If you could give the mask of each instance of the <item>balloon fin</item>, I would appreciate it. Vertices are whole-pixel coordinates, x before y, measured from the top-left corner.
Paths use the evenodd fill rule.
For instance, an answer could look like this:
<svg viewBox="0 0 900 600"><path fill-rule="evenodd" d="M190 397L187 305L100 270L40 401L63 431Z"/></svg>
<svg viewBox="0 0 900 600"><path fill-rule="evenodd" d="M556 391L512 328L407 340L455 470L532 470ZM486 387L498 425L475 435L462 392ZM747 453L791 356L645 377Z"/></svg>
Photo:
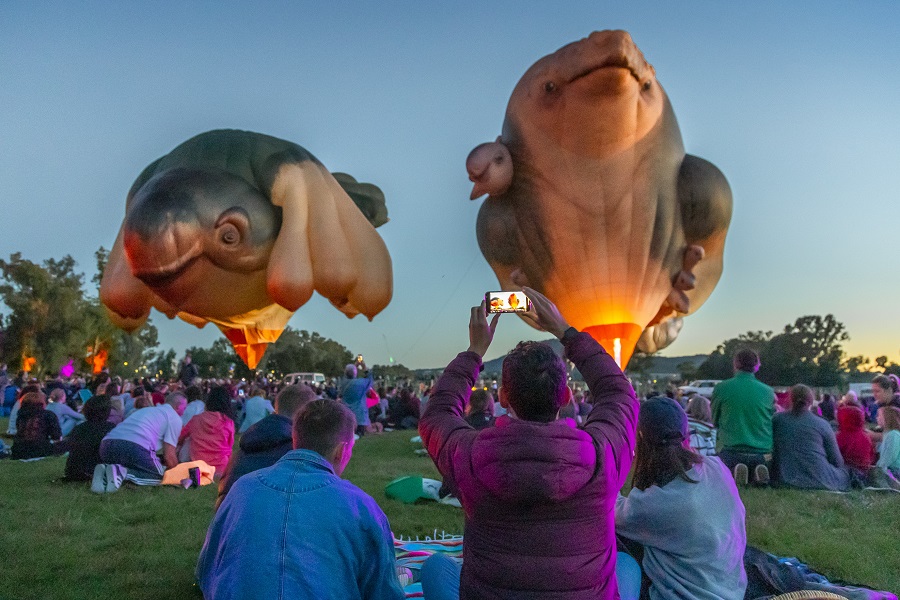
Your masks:
<svg viewBox="0 0 900 600"><path fill-rule="evenodd" d="M583 330L590 335L603 346L606 351L616 359L617 364L624 370L632 355L637 342L644 330L635 323L616 323L618 324L597 325L588 327Z"/></svg>
<svg viewBox="0 0 900 600"><path fill-rule="evenodd" d="M269 343L275 343L284 329L266 329L250 326L234 328L218 325L220 329L232 345L235 351L250 369L254 369L262 359Z"/></svg>

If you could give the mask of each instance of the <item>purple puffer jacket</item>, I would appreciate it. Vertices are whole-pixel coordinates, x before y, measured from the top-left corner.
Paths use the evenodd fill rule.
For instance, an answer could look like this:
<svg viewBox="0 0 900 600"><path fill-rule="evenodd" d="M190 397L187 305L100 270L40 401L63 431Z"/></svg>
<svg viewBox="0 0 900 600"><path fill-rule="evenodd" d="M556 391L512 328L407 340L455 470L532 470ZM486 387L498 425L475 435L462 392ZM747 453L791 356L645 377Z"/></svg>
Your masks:
<svg viewBox="0 0 900 600"><path fill-rule="evenodd" d="M471 352L460 353L442 374L418 428L426 448L443 476L454 483L465 512L465 540L460 599L612 600L619 597L615 577L616 547L614 529L614 501L628 474L634 450L638 403L631 385L610 356L589 335L570 329L563 338L566 354L584 376L595 404L582 429L575 428L571 419L542 424L502 416L493 428L476 431L463 420L463 411L481 367L480 356Z"/></svg>

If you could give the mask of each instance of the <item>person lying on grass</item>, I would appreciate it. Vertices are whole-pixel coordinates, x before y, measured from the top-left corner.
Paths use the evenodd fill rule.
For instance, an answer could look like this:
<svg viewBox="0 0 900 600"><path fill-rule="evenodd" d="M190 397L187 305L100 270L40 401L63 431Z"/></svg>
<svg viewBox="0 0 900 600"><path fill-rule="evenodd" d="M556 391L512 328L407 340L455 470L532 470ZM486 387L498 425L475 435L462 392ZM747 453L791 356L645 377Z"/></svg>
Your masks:
<svg viewBox="0 0 900 600"><path fill-rule="evenodd" d="M386 516L373 499L351 483L339 478L351 457L354 444L355 417L348 407L331 399L310 401L295 416L293 426L294 449L283 456L274 466L258 470L238 479L220 506L210 526L197 564L196 578L206 600L234 600L251 598L308 600L357 598L379 600L401 600L404 596L396 572L393 538Z"/></svg>
<svg viewBox="0 0 900 600"><path fill-rule="evenodd" d="M464 411L497 326L497 316L488 324L485 304L471 308L468 350L459 354L442 373L418 426L424 445L447 483L456 490L465 514L465 539L462 571L423 568L422 581L425 598L553 598L607 600L618 598L613 503L629 472L635 440L637 402L633 388L616 363L593 338L570 327L552 302L531 288L523 288L535 308L525 315L536 325L562 340L567 357L574 362L590 388L594 404L581 429L570 420L557 420L559 409L570 401L566 365L547 343L521 342L504 360L498 399L509 414L497 419L494 426L477 431L464 418Z"/></svg>

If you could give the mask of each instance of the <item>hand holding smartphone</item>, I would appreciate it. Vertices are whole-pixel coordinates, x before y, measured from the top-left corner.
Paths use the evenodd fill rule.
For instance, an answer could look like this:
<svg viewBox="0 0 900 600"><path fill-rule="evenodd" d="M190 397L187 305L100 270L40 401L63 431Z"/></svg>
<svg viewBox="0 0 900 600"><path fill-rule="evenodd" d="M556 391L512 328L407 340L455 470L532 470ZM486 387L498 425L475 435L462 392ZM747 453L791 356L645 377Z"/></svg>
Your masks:
<svg viewBox="0 0 900 600"><path fill-rule="evenodd" d="M485 305L489 314L504 313L524 313L532 310L531 302L524 292L520 291L490 291L485 294Z"/></svg>

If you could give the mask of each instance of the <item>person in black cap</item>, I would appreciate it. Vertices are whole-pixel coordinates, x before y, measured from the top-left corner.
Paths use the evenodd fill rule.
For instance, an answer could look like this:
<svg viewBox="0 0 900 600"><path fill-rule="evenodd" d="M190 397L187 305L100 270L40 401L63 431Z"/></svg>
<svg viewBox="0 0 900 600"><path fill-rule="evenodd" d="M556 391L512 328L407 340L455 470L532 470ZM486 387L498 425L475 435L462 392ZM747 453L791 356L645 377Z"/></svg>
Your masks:
<svg viewBox="0 0 900 600"><path fill-rule="evenodd" d="M687 416L679 404L671 398L657 397L643 402L639 414L633 486L629 496L618 496L615 512L616 531L623 543L642 564L647 579L641 597L682 599L743 600L747 582L743 559L746 543L745 510L730 472L718 457L699 455L690 448Z"/></svg>

